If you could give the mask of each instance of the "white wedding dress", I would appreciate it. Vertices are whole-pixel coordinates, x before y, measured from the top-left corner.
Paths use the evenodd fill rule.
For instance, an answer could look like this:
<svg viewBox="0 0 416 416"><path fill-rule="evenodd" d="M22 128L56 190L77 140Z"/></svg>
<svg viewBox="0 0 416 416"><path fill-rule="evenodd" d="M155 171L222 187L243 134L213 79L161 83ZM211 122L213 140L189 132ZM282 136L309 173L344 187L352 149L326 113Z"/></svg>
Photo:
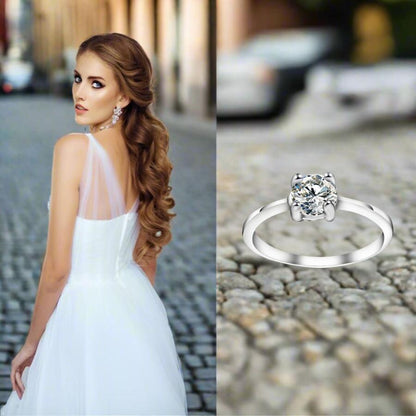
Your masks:
<svg viewBox="0 0 416 416"><path fill-rule="evenodd" d="M138 198L130 209L126 209L121 189L109 154L91 133L85 133L89 139L86 161L80 187L80 203L74 231L72 250L72 265L70 275L38 345L32 364L24 370L22 377L25 389L21 400L14 390L1 410L1 416L18 415L187 415L186 393L179 359L164 305L140 266L133 261L132 253L139 231Z"/></svg>

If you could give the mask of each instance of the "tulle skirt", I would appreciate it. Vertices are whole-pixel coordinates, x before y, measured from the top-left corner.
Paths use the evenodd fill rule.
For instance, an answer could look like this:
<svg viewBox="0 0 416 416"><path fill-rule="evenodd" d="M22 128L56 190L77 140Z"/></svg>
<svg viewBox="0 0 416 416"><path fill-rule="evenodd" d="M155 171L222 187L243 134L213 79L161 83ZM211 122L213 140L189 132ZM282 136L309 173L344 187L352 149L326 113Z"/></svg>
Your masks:
<svg viewBox="0 0 416 416"><path fill-rule="evenodd" d="M100 278L96 276L71 276L63 290L56 307L48 322L31 365L25 368L22 377L25 389L21 400L13 390L6 404L1 410L1 416L18 415L187 415L186 395L180 363L167 317L165 308L158 295L138 265L133 263L122 270L119 276L120 280Z"/></svg>

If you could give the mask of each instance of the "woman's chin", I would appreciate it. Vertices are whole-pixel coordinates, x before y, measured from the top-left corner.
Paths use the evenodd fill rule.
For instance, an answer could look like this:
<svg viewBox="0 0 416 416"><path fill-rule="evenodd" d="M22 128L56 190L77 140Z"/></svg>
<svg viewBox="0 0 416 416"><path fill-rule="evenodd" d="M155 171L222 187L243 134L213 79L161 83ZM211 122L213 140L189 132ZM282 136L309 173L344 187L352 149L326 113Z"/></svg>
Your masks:
<svg viewBox="0 0 416 416"><path fill-rule="evenodd" d="M82 120L77 116L76 115L74 119L76 123L77 124L82 126L86 126L90 124L91 123L84 121L86 120Z"/></svg>

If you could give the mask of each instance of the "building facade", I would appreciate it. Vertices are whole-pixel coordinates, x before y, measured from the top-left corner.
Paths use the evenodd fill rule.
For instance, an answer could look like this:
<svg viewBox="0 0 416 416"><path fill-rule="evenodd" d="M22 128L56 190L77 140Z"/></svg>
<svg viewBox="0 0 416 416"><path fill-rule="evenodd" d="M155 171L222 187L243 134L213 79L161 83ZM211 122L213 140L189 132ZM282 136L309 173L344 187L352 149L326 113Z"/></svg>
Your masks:
<svg viewBox="0 0 416 416"><path fill-rule="evenodd" d="M209 117L215 115L215 0L91 0L87 2L82 0L33 0L33 59L37 69L50 79L65 66L65 53L77 48L82 41L95 34L109 32L123 33L134 38L142 45L152 61L154 67L159 105L169 110L197 115L203 117Z"/></svg>

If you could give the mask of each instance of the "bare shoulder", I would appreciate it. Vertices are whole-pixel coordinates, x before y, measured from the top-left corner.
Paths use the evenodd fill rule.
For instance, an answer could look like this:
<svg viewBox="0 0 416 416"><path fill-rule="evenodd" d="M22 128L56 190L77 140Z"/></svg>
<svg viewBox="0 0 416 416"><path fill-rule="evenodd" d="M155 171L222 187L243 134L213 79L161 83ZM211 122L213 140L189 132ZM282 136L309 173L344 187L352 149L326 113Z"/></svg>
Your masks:
<svg viewBox="0 0 416 416"><path fill-rule="evenodd" d="M55 143L53 151L57 166L60 166L64 169L69 169L72 173L77 181L80 181L87 154L88 144L89 139L85 134L79 133L69 133L59 138Z"/></svg>
<svg viewBox="0 0 416 416"><path fill-rule="evenodd" d="M63 153L68 156L73 155L77 155L78 156L84 152L85 152L88 144L88 138L85 134L79 133L69 133L59 138L56 142L54 146L54 151L56 152Z"/></svg>

